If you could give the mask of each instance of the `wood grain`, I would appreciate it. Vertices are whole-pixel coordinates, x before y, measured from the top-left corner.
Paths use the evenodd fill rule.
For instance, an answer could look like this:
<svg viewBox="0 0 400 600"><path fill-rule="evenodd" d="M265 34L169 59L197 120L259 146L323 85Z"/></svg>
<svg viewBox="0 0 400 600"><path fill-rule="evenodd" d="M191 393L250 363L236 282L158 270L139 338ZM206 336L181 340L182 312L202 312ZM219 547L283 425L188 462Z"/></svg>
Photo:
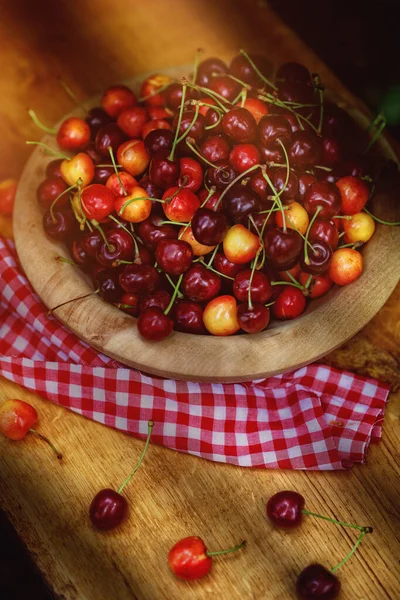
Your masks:
<svg viewBox="0 0 400 600"><path fill-rule="evenodd" d="M340 561L355 539L351 532L309 518L299 531L288 535L271 529L265 518L264 505L266 498L279 489L296 489L305 495L309 509L374 527L374 534L365 538L360 551L339 573L343 586L342 599L390 600L399 597L399 512L400 470L398 464L400 392L393 393L388 408L382 445L370 449L367 465L345 473L321 473L250 470L214 464L151 445L147 460L126 492L132 508L128 523L111 535L96 534L87 523L87 508L94 493L104 486L116 486L123 480L142 449L142 443L58 407L2 379L0 386L0 401L17 396L33 403L41 414L40 430L51 435L64 451L65 459L60 465L48 449L31 436L19 444L0 439L0 501L58 598L65 600L173 600L232 599L265 600L294 598L293 588L297 572L314 559L328 566ZM198 46L206 47L208 53L230 56L242 46L252 50L259 48L285 60L294 57L310 65L332 89L338 89L348 102L352 100L325 67L276 17L266 3L199 0L165 2L158 0L129 4L120 0L82 0L78 3L17 0L0 6L0 87L7 102L0 125L2 139L0 169L10 168L3 175L19 174L28 154L22 140L38 135L25 117L24 108L31 106L53 123L72 108L54 79L60 74L84 99L108 84L144 71L189 62ZM384 307L360 334L328 358L333 363L395 382L400 389L400 339L399 320L400 290L399 286ZM202 535L211 550L247 539L249 546L244 552L216 560L212 576L191 585L175 580L168 571L165 554L176 539L189 534Z"/></svg>

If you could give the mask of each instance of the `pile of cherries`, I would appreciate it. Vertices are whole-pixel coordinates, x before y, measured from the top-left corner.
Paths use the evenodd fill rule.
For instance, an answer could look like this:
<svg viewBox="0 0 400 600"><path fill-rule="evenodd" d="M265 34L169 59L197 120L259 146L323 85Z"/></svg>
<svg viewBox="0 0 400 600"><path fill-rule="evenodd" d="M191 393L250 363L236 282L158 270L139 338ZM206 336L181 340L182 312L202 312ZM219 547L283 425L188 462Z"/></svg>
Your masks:
<svg viewBox="0 0 400 600"><path fill-rule="evenodd" d="M230 335L238 332L257 333L268 327L271 312L276 319L294 319L303 313L309 301L324 295L336 284L347 285L359 277L364 269L360 247L374 235L375 218L365 206L375 190L397 179L397 166L361 151L370 149L377 136L361 131L344 110L324 98L322 83L301 64L284 63L271 79L272 67L264 57L241 51L228 66L218 57L196 62L192 76L178 81L160 73L143 80L140 99L124 85L111 86L103 95L100 107L91 108L84 118L72 117L65 120L57 131L45 128L31 110L31 117L46 130L55 134L63 154L48 164L45 179L37 190L37 199L44 210L43 225L48 237L66 242L74 262L92 277L96 292L105 300L138 318L138 332L148 340L162 340L174 330L197 334Z"/></svg>

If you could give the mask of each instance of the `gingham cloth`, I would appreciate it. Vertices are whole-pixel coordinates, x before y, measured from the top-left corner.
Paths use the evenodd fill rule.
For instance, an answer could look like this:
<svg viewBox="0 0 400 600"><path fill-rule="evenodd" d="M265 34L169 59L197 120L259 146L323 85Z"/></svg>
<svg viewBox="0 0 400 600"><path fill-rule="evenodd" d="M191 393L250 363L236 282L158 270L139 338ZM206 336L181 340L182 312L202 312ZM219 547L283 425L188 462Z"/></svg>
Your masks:
<svg viewBox="0 0 400 600"><path fill-rule="evenodd" d="M0 375L86 417L136 436L145 437L149 418L155 422L152 437L154 443L214 461L249 467L325 470L344 469L364 461L369 444L380 440L383 417L389 386L380 382L315 364L284 375L242 384L212 384L177 381L152 377L126 367L94 350L71 333L53 317L48 317L46 309L33 291L17 262L14 245L0 237Z"/></svg>

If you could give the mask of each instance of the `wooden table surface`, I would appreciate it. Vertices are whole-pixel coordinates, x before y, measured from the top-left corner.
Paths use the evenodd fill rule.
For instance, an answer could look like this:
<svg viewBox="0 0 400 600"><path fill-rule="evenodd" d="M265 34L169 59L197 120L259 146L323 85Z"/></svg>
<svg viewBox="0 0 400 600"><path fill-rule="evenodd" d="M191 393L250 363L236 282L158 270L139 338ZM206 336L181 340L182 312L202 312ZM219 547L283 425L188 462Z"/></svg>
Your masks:
<svg viewBox="0 0 400 600"><path fill-rule="evenodd" d="M361 549L339 573L343 586L342 599L393 599L400 596L398 557L400 553L399 518L400 469L398 464L400 401L400 285L382 310L359 335L327 358L328 363L389 381L393 384L381 445L370 448L367 464L343 473L318 473L254 470L218 465L151 445L145 464L125 492L131 507L129 520L112 534L98 534L88 525L87 510L93 495L103 487L117 487L136 461L143 443L68 412L6 381L0 379L0 402L13 396L28 400L39 410L42 427L61 447L65 457L61 465L32 435L19 444L0 439L0 502L56 596L65 600L120 600L283 599L292 598L296 574L314 560L332 567L347 553L356 537L352 531L308 517L299 531L287 534L271 529L265 517L265 500L279 489L295 489L305 495L308 509L348 521L372 525L375 532L364 540ZM0 179L19 175L29 152L23 140L40 138L25 112L31 106L50 124L73 108L56 79L61 76L82 100L137 73L190 62L198 46L206 49L207 54L230 58L241 46L251 51L260 50L279 60L298 59L320 74L324 82L352 101L356 101L295 35L286 28L264 2L217 0L153 0L131 3L120 0L38 1L11 0L0 3L0 140ZM212 575L191 585L177 580L170 574L165 555L173 543L185 535L201 535L212 550L233 545L246 538L248 549L216 561ZM8 226L1 220L0 230Z"/></svg>

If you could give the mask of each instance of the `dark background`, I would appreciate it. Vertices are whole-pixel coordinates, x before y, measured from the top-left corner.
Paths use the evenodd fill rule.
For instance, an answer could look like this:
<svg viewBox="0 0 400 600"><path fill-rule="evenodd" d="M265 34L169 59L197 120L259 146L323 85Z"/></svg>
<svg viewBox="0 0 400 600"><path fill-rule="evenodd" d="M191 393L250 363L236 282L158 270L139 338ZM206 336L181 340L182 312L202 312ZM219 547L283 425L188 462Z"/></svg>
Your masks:
<svg viewBox="0 0 400 600"><path fill-rule="evenodd" d="M301 2L293 0L270 0L270 4L288 24L322 59L340 79L376 113L383 111L387 119L389 131L400 141L400 41L399 28L400 6L398 0L305 0ZM52 597L43 583L14 532L6 520L5 516L0 510L0 600L51 600Z"/></svg>

